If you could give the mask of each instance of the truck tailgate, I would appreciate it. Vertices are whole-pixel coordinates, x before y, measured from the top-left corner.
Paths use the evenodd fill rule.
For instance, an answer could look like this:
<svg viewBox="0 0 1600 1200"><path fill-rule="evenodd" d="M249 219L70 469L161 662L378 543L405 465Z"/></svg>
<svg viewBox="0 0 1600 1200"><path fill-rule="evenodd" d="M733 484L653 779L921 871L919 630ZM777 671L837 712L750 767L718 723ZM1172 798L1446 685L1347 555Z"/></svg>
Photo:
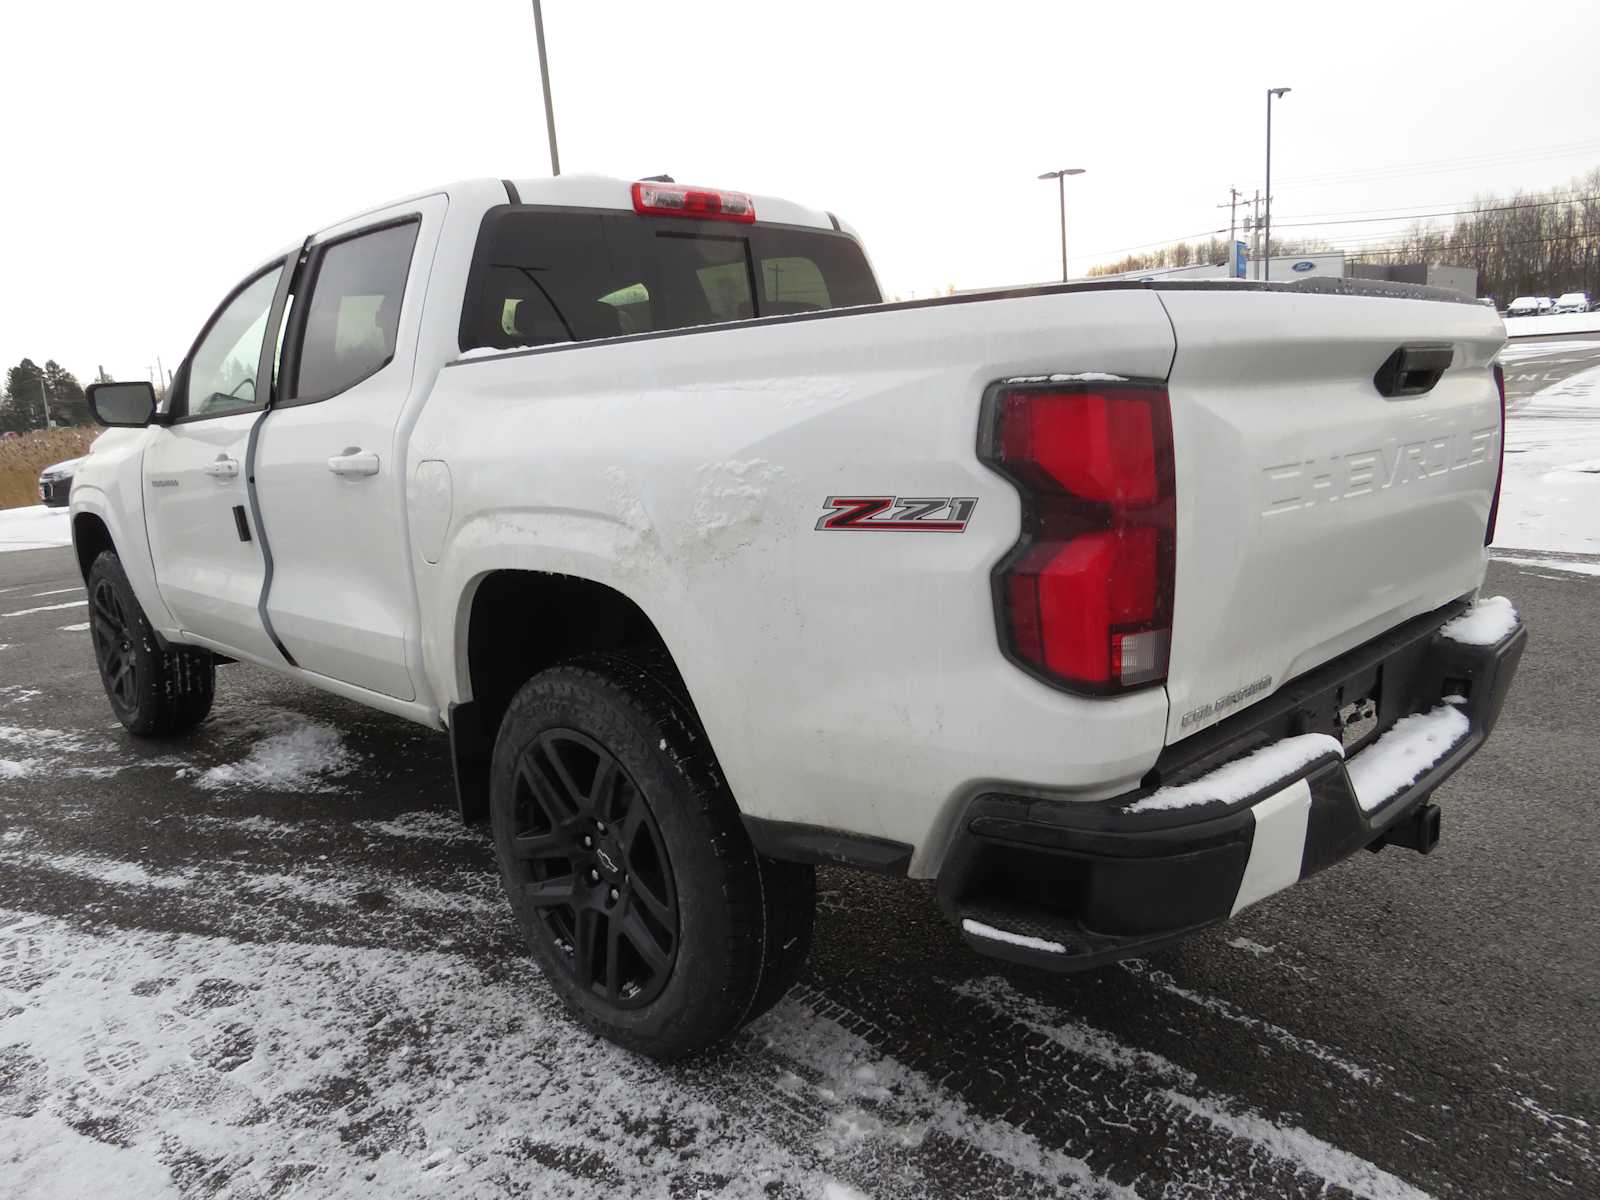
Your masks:
<svg viewBox="0 0 1600 1200"><path fill-rule="evenodd" d="M1484 536L1498 471L1502 416L1490 363L1505 338L1501 320L1483 305L1407 299L1214 289L1159 292L1174 326L1177 348L1170 379L1178 513L1174 618L1169 676L1168 743L1195 732L1392 626L1470 591L1480 584L1485 558ZM1384 397L1373 375L1399 347L1449 345L1454 359L1437 384L1422 394Z"/></svg>

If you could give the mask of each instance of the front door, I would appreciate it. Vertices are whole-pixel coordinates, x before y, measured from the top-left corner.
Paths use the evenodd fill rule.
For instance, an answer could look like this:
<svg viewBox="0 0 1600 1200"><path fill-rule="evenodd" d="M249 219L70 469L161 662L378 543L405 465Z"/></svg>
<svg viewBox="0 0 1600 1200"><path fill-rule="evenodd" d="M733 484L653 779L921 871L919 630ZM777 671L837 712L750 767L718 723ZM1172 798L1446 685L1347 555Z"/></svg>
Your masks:
<svg viewBox="0 0 1600 1200"><path fill-rule="evenodd" d="M264 576L264 560L249 517L246 464L250 432L267 400L268 388L255 378L272 305L283 270L281 261L245 281L217 311L190 355L174 390L170 424L153 431L144 458L146 522L157 582L163 599L184 630L248 656L274 661L281 659L259 620L258 607Z"/></svg>
<svg viewBox="0 0 1600 1200"><path fill-rule="evenodd" d="M287 338L279 398L263 424L257 447L256 474L261 515L274 551L274 571L265 603L274 631L300 667L317 674L407 701L416 694L406 657L415 608L405 516L404 441L397 428L412 389L417 330L444 198L432 197L317 237L304 267Z"/></svg>

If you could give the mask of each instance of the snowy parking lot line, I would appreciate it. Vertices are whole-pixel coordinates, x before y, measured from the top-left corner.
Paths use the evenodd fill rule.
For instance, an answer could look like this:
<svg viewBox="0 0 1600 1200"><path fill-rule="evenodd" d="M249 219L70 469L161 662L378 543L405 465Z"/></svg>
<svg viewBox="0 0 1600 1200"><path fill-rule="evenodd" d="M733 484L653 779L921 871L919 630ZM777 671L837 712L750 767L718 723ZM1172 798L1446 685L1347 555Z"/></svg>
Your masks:
<svg viewBox="0 0 1600 1200"><path fill-rule="evenodd" d="M31 615L43 612L56 611L86 606L88 603L86 599L35 607L7 612L0 615L4 617L15 617Z"/></svg>

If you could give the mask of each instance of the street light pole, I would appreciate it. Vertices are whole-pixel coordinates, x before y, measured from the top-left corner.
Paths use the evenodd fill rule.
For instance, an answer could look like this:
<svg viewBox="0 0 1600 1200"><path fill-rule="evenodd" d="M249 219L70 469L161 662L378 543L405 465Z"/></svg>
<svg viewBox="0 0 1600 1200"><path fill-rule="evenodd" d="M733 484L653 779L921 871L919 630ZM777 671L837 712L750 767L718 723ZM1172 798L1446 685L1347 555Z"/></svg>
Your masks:
<svg viewBox="0 0 1600 1200"><path fill-rule="evenodd" d="M1275 97L1280 98L1293 89L1285 87L1267 89L1266 170L1265 246L1264 253L1264 279L1270 280L1271 245L1270 240L1270 222L1272 197L1271 180L1271 160L1272 138L1271 130L1272 116L1272 102Z"/></svg>
<svg viewBox="0 0 1600 1200"><path fill-rule="evenodd" d="M552 175L559 176L560 172L553 107L540 0L532 0L537 44L540 66Z"/></svg>
<svg viewBox="0 0 1600 1200"><path fill-rule="evenodd" d="M1041 180L1055 179L1058 183L1060 213L1062 280L1065 284L1068 280L1068 269L1066 239L1066 226L1064 184L1065 177L1071 175L1080 175L1086 172L1083 168L1069 168L1043 173L1037 177Z"/></svg>

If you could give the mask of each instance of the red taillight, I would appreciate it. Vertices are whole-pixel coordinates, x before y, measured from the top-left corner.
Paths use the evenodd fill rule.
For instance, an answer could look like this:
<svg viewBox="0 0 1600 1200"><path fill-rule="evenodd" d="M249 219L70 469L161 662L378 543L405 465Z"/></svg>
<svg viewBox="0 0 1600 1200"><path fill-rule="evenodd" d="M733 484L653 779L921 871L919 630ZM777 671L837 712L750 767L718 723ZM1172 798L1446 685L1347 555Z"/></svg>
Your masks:
<svg viewBox="0 0 1600 1200"><path fill-rule="evenodd" d="M1506 408L1505 386L1503 366L1497 361L1492 368L1500 404L1499 454L1496 477L1484 542L1486 546L1491 544L1495 535L1499 502L1502 484L1505 448Z"/></svg>
<svg viewBox="0 0 1600 1200"><path fill-rule="evenodd" d="M641 214L671 216L750 223L756 220L752 197L743 193L646 182L634 182L631 187L635 211Z"/></svg>
<svg viewBox="0 0 1600 1200"><path fill-rule="evenodd" d="M998 385L987 398L981 456L1020 487L1024 507L1023 538L995 571L995 598L1007 652L1041 678L1076 690L1102 694L1161 681L1167 670L1174 582L1174 470L1168 393L1158 385L1097 383L1081 385Z"/></svg>

